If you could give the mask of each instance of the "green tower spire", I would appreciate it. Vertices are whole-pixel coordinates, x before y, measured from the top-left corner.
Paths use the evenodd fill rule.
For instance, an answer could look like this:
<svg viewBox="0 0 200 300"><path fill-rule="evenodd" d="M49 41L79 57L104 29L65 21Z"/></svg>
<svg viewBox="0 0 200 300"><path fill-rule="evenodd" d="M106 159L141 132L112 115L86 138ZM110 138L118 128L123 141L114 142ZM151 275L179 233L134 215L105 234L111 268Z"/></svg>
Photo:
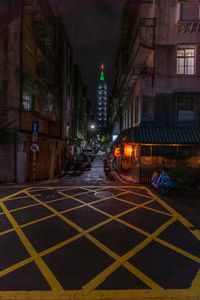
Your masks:
<svg viewBox="0 0 200 300"><path fill-rule="evenodd" d="M101 81L105 81L104 70L104 66L102 63L101 68L101 72L99 80Z"/></svg>

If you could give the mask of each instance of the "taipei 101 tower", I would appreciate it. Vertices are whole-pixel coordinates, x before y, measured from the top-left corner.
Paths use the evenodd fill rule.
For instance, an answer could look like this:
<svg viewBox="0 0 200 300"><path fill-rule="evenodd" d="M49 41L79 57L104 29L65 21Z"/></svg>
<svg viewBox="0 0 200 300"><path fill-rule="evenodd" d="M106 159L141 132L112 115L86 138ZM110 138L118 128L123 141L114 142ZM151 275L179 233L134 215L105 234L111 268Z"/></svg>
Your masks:
<svg viewBox="0 0 200 300"><path fill-rule="evenodd" d="M107 123L107 85L105 79L104 70L104 66L102 63L101 67L99 79L97 87L97 122L99 133L101 133L103 134L106 129Z"/></svg>

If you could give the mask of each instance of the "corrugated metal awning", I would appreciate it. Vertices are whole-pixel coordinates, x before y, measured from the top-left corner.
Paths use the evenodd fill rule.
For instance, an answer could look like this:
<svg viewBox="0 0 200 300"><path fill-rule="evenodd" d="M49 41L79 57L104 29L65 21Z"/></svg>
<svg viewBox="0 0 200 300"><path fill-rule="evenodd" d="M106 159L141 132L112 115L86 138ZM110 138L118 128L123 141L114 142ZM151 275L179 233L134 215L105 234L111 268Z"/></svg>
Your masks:
<svg viewBox="0 0 200 300"><path fill-rule="evenodd" d="M117 144L125 142L127 143L150 144L187 144L200 145L200 128L160 128L155 128L137 127L133 127L123 131L123 132L119 134L115 142Z"/></svg>

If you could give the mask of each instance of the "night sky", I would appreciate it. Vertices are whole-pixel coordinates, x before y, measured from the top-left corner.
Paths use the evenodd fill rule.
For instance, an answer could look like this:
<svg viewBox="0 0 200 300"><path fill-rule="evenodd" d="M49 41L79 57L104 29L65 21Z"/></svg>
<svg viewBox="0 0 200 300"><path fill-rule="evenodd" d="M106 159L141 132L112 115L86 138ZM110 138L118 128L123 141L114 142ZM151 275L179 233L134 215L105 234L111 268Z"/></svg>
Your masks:
<svg viewBox="0 0 200 300"><path fill-rule="evenodd" d="M88 85L90 91L89 96L90 99L94 104L96 100L96 88L99 74L100 64L105 63L105 74L108 87L108 93L111 94L115 71L114 66L116 55L116 51L120 29L121 14L125 0L50 0L57 5L65 23L69 38L74 54L74 62L79 64L85 84Z"/></svg>

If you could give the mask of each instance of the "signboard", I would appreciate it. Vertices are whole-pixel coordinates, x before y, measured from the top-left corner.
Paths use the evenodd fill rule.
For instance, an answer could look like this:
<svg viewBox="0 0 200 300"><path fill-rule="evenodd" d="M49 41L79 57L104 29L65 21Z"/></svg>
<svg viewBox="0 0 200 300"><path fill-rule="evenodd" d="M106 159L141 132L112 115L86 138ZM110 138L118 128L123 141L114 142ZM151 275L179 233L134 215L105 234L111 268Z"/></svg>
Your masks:
<svg viewBox="0 0 200 300"><path fill-rule="evenodd" d="M39 122L37 121L32 121L32 132L34 133L38 133L39 126Z"/></svg>
<svg viewBox="0 0 200 300"><path fill-rule="evenodd" d="M112 135L112 140L113 142L117 139L118 135Z"/></svg>
<svg viewBox="0 0 200 300"><path fill-rule="evenodd" d="M124 155L127 157L131 157L132 156L133 148L131 144L125 144L124 147Z"/></svg>
<svg viewBox="0 0 200 300"><path fill-rule="evenodd" d="M114 150L114 156L117 157L121 157L121 151L120 147L116 147Z"/></svg>
<svg viewBox="0 0 200 300"><path fill-rule="evenodd" d="M34 143L32 143L31 146L31 151L34 153L39 151L39 148L38 144Z"/></svg>

